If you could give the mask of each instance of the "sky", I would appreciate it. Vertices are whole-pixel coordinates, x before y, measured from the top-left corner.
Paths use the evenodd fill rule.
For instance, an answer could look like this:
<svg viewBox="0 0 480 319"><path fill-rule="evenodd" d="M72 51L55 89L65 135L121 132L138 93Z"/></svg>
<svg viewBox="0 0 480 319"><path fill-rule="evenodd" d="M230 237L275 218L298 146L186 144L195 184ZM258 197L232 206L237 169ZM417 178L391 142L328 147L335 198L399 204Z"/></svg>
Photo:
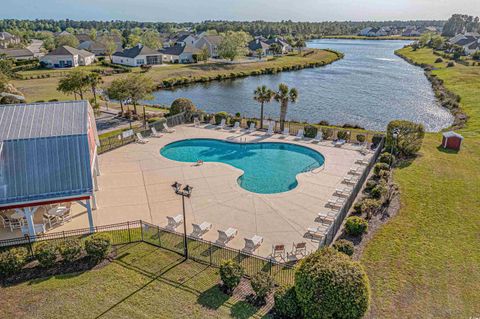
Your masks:
<svg viewBox="0 0 480 319"><path fill-rule="evenodd" d="M197 22L207 20L237 20L248 21L255 20L278 21L282 20L305 21L320 21L415 20L446 20L454 13L459 13L480 16L480 0L179 0L36 0L0 0L0 18L33 19L42 18L84 20L127 20L161 22Z"/></svg>

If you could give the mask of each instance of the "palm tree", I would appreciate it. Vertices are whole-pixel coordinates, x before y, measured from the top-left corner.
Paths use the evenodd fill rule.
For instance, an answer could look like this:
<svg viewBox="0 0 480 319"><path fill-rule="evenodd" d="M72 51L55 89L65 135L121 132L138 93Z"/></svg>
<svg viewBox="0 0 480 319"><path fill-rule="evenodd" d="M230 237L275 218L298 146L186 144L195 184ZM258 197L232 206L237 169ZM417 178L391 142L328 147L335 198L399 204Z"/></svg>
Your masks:
<svg viewBox="0 0 480 319"><path fill-rule="evenodd" d="M274 99L278 102L280 103L280 128L283 132L284 128L284 125L288 108L288 103L290 102L294 103L297 101L298 97L298 92L296 88L291 88L290 90L287 85L283 83L279 85L278 93L277 91L274 95Z"/></svg>
<svg viewBox="0 0 480 319"><path fill-rule="evenodd" d="M264 107L264 103L267 103L271 101L274 95L274 92L266 87L264 84L263 86L256 87L258 88L254 91L254 100L260 103L261 105L260 127L261 130L263 127Z"/></svg>

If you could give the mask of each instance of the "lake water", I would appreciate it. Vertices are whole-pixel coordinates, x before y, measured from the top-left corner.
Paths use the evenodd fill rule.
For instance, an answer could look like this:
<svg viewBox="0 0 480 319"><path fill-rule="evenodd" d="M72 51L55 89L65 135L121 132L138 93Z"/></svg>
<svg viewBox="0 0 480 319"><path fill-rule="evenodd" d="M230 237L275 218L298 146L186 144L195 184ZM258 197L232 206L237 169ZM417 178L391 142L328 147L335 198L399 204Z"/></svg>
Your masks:
<svg viewBox="0 0 480 319"><path fill-rule="evenodd" d="M408 41L343 40L322 39L310 41L307 45L312 48L329 48L344 52L345 58L325 67L288 72L271 75L264 75L231 80L190 85L171 90L162 90L154 93L155 99L148 103L159 104L169 104L178 97L185 97L190 99L200 108L210 113L224 111L234 114L239 111L242 116L259 117L260 105L252 99L254 89L260 85L266 85L274 90L282 82L299 90L299 99L297 103L289 105L287 119L316 123L325 120L333 124L357 124L368 129L384 130L389 121L395 119L405 119L416 122L423 123L428 131L438 131L450 125L453 119L449 112L438 105L430 84L424 75L422 69L411 65L395 55L394 51L409 43ZM279 116L279 104L274 102L265 105L265 115L276 120Z"/></svg>

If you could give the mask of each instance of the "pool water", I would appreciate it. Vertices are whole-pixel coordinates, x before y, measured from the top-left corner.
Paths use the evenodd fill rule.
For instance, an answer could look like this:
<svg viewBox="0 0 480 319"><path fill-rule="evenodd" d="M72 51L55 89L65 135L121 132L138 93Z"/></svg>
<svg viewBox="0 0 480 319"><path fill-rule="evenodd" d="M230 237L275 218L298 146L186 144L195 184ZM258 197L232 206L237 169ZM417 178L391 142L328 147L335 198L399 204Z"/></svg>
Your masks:
<svg viewBox="0 0 480 319"><path fill-rule="evenodd" d="M297 186L296 175L300 173L310 171L323 165L325 160L322 154L306 147L285 143L235 143L211 139L188 139L168 144L159 151L161 155L172 160L184 162L196 162L200 160L207 162L219 162L228 164L244 171L243 175L239 177L238 182L241 187L252 192L264 194L269 194L285 192L291 190Z"/></svg>

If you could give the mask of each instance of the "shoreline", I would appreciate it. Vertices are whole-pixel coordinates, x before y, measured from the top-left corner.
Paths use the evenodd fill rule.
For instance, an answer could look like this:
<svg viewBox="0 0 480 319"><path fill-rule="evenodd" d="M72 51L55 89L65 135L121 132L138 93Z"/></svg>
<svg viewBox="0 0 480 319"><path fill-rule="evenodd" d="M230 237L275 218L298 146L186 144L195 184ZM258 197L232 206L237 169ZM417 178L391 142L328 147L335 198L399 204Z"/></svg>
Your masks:
<svg viewBox="0 0 480 319"><path fill-rule="evenodd" d="M416 37L394 36L383 36L375 37L361 36L355 35L343 36L339 35L337 36L321 36L316 38L321 39L337 39L342 40L340 39L349 40L374 40L381 41L379 40L388 41L395 41L393 40L402 41L415 41L419 39L421 37ZM309 40L309 41L314 40L314 38L310 39Z"/></svg>

